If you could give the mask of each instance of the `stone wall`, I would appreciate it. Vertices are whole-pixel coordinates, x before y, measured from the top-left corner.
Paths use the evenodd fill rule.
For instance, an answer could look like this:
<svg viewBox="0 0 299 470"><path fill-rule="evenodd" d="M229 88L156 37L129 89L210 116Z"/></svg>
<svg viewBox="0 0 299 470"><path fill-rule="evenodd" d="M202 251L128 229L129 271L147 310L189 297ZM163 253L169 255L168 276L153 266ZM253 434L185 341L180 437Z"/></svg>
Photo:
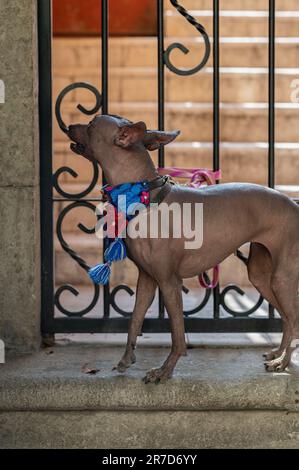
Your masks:
<svg viewBox="0 0 299 470"><path fill-rule="evenodd" d="M6 349L18 352L27 352L38 347L40 343L40 269L39 202L39 172L38 163L39 159L38 118L37 41L37 2L33 0L20 0L11 2L0 0L0 36L1 40L0 57L0 79L5 83L5 103L0 105L0 157L1 161L0 182L0 206L1 220L0 243L0 338L5 341Z"/></svg>

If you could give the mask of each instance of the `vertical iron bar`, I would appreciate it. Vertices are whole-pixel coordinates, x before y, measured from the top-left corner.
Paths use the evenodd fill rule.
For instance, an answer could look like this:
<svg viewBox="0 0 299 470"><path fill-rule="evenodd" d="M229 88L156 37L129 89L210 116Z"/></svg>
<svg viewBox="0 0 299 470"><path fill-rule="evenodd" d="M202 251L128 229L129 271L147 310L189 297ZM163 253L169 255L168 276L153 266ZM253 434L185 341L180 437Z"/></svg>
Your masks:
<svg viewBox="0 0 299 470"><path fill-rule="evenodd" d="M41 210L40 214L41 222L41 323L42 334L47 334L49 325L54 319L54 285L53 262L53 210L52 201L53 197L52 180L52 81L52 60L51 56L52 44L52 5L51 0L40 0L38 3L38 49L39 53L38 57L39 61L39 120L40 142L40 190Z"/></svg>
<svg viewBox="0 0 299 470"><path fill-rule="evenodd" d="M108 49L109 27L109 0L102 0L102 36L101 40L102 42L101 46L102 50L102 62L101 66L102 72L102 114L108 114ZM110 313L110 288L109 284L103 286L104 300L104 318L109 317ZM105 237L104 242L104 252L108 245L108 241ZM105 184L105 177L103 173L103 184Z"/></svg>
<svg viewBox="0 0 299 470"><path fill-rule="evenodd" d="M157 6L158 10L157 14L158 22L158 127L162 132L165 128L165 75L164 52L164 0L157 0ZM158 158L158 167L165 167L165 160L164 147L159 149ZM159 290L159 318L164 318L164 304L162 295Z"/></svg>
<svg viewBox="0 0 299 470"><path fill-rule="evenodd" d="M165 126L165 75L164 52L164 0L157 0L158 4L158 124L159 130L164 130ZM159 150L159 166L163 167L165 162L164 161L164 147L162 146Z"/></svg>
<svg viewBox="0 0 299 470"><path fill-rule="evenodd" d="M275 182L275 0L269 0L269 68L269 122L268 135L269 143L268 166L268 183L269 187L274 188Z"/></svg>
<svg viewBox="0 0 299 470"><path fill-rule="evenodd" d="M268 187L275 188L275 0L269 0L269 48L268 52L269 56L269 70L268 77L269 81L268 85L269 89L269 107L268 130ZM274 318L274 310L273 306L269 304L269 318Z"/></svg>
<svg viewBox="0 0 299 470"><path fill-rule="evenodd" d="M109 6L109 0L102 0L102 59L102 114L108 114L108 46L109 24L108 12Z"/></svg>
<svg viewBox="0 0 299 470"><path fill-rule="evenodd" d="M220 142L220 122L219 124L220 116L220 101L219 86L220 82L219 63L219 0L213 0L213 168L215 172L220 169L220 154L219 150ZM214 318L218 319L220 315L220 293L219 284L213 289L213 310Z"/></svg>
<svg viewBox="0 0 299 470"><path fill-rule="evenodd" d="M219 144L220 140L219 135L219 117L220 113L219 82L219 0L213 0L213 165L214 171L218 171L220 166L219 155Z"/></svg>

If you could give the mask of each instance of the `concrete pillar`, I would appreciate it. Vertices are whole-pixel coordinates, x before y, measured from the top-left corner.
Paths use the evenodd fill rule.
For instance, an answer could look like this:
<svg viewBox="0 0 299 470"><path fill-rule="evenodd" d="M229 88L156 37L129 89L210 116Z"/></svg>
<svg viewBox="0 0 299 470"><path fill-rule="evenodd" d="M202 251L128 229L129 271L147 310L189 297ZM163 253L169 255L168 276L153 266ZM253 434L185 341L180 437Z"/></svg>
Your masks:
<svg viewBox="0 0 299 470"><path fill-rule="evenodd" d="M0 338L5 342L6 350L12 350L19 353L34 350L40 345L40 269L39 168L38 110L37 37L37 0L22 0L14 1L0 0L0 79L5 86L5 102L0 104L0 256Z"/></svg>

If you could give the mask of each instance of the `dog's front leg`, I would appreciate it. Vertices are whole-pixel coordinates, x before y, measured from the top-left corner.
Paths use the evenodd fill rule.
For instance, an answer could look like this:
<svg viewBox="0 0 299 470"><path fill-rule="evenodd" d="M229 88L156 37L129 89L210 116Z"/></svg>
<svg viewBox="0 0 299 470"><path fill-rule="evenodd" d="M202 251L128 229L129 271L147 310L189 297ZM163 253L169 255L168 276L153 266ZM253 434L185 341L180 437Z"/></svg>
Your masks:
<svg viewBox="0 0 299 470"><path fill-rule="evenodd" d="M172 345L171 351L166 360L160 368L150 370L143 379L145 383L162 383L171 377L176 364L178 360L182 355L186 355L186 348L182 296L182 281L174 277L172 278L166 279L162 282L159 282L159 286L162 292L165 305L169 316L171 329Z"/></svg>
<svg viewBox="0 0 299 470"><path fill-rule="evenodd" d="M134 351L136 344L137 337L141 331L144 318L147 311L153 301L157 285L156 281L147 274L147 273L140 269L137 287L135 304L131 319L130 320L129 327L126 350L122 358L118 364L114 369L121 373L125 372L128 367L136 361Z"/></svg>

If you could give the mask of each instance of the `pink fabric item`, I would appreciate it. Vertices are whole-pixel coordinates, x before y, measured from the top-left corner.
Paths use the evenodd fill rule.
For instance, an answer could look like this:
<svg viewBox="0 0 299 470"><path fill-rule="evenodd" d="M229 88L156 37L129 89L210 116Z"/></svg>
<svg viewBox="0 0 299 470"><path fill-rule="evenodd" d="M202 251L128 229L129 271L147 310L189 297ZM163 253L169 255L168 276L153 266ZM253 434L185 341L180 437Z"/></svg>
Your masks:
<svg viewBox="0 0 299 470"><path fill-rule="evenodd" d="M190 180L189 186L195 188L200 188L204 184L211 185L216 184L217 180L221 179L221 170L213 171L209 169L192 168L165 167L167 168L158 168L159 175L168 175L175 178L185 178ZM205 281L203 273L198 277L201 287L208 289L213 289L218 285L219 279L219 264L213 268L213 278L210 284Z"/></svg>
<svg viewBox="0 0 299 470"><path fill-rule="evenodd" d="M212 184L216 184L217 180L221 179L221 170L215 171L209 170L211 169L191 168L166 167L164 168L158 168L159 175L169 175L172 177L174 177L190 179L190 185L197 187L201 186L203 183Z"/></svg>
<svg viewBox="0 0 299 470"><path fill-rule="evenodd" d="M204 275L202 274L198 276L199 284L200 282L201 287L208 289L213 289L218 285L219 279L219 265L218 265L213 268L213 278L211 282L211 283L208 284L205 280L204 277Z"/></svg>

